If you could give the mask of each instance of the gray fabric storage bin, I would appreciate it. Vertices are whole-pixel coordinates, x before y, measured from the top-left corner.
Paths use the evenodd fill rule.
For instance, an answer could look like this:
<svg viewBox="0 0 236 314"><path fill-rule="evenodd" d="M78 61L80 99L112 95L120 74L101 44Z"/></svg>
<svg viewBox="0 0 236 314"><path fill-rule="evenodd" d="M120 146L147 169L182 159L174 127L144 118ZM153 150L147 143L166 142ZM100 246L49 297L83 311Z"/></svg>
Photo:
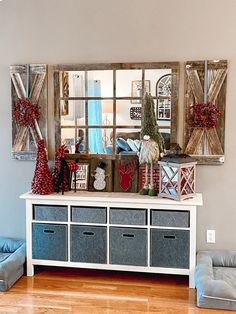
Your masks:
<svg viewBox="0 0 236 314"><path fill-rule="evenodd" d="M72 206L71 211L71 218L72 222L91 223L101 223L105 224L107 221L107 212L106 214L107 209L104 207L96 207L76 206Z"/></svg>
<svg viewBox="0 0 236 314"><path fill-rule="evenodd" d="M53 260L64 261L68 261L67 248L67 226L60 224L48 224L32 223L32 255L33 259Z"/></svg>
<svg viewBox="0 0 236 314"><path fill-rule="evenodd" d="M189 230L181 230L159 229L151 229L151 266L162 267L182 268L187 269L189 268L189 255L190 237Z"/></svg>
<svg viewBox="0 0 236 314"><path fill-rule="evenodd" d="M110 224L114 224L133 225L146 225L146 209L134 209L128 208L124 209L118 208L110 208Z"/></svg>
<svg viewBox="0 0 236 314"><path fill-rule="evenodd" d="M67 206L51 205L34 205L33 208L33 216L34 220L43 221L60 221L66 222L68 219L68 213Z"/></svg>
<svg viewBox="0 0 236 314"><path fill-rule="evenodd" d="M147 266L147 229L130 228L110 227L110 264L142 266Z"/></svg>
<svg viewBox="0 0 236 314"><path fill-rule="evenodd" d="M105 264L107 261L107 232L106 227L83 226L73 225L71 227L71 261L75 262L94 263L98 263Z"/></svg>
<svg viewBox="0 0 236 314"><path fill-rule="evenodd" d="M189 211L185 211L161 210L156 210L152 209L151 212L151 225L157 226L174 227L183 227L181 228L189 227L190 216L189 215Z"/></svg>

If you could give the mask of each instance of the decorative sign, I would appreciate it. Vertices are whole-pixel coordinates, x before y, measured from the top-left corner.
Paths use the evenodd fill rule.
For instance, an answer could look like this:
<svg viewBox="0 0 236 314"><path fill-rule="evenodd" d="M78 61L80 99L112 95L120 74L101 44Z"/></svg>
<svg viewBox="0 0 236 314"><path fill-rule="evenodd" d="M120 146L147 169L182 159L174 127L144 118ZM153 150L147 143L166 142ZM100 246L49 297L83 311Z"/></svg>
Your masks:
<svg viewBox="0 0 236 314"><path fill-rule="evenodd" d="M138 157L136 156L130 156L118 155L115 161L114 174L114 192L122 192L137 193L138 191Z"/></svg>
<svg viewBox="0 0 236 314"><path fill-rule="evenodd" d="M131 107L130 110L130 119L133 120L141 120L142 108L140 107Z"/></svg>
<svg viewBox="0 0 236 314"><path fill-rule="evenodd" d="M113 165L112 160L108 159L94 158L92 158L90 164L90 175L89 190L99 192L99 191L108 192L112 192L113 190Z"/></svg>
<svg viewBox="0 0 236 314"><path fill-rule="evenodd" d="M89 164L78 164L78 170L77 168L75 179L73 175L71 182L71 189L74 190L75 190L75 183L76 185L76 190L87 190L88 188L88 178L89 168Z"/></svg>
<svg viewBox="0 0 236 314"><path fill-rule="evenodd" d="M132 99L131 102L133 104L140 104L142 103L142 99L141 98L147 93L149 94L150 92L150 80L145 80L144 89L144 91L143 92L142 85L142 80L135 80L133 81L132 82L131 93L131 97L139 97L140 99Z"/></svg>

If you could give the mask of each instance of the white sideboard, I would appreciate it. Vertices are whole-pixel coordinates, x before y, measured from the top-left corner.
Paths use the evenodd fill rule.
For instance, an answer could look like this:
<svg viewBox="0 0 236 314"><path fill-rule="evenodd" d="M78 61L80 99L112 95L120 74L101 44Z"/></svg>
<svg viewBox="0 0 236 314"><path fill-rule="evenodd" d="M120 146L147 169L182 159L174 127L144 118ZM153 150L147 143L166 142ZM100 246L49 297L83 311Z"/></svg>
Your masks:
<svg viewBox="0 0 236 314"><path fill-rule="evenodd" d="M142 272L189 275L189 287L194 288L194 273L196 258L196 207L202 205L202 195L198 194L193 198L182 201L176 201L164 198L150 197L132 193L79 192L68 192L64 194L36 195L29 192L19 196L26 201L26 230L27 252L27 276L34 276L34 265L60 266Z"/></svg>

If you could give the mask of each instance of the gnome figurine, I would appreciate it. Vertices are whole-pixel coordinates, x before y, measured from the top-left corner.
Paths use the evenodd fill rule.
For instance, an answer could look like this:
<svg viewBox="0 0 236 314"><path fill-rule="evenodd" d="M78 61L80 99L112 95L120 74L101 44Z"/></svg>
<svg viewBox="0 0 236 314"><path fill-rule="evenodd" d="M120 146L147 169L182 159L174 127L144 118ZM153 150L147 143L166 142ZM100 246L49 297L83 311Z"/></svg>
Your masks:
<svg viewBox="0 0 236 314"><path fill-rule="evenodd" d="M153 178L153 165L158 162L159 158L162 156L164 149L164 140L160 132L158 127L154 109L154 102L152 97L146 93L146 94L143 100L144 113L142 122L141 137L142 141L141 142L141 147L139 155L139 161L140 165L145 164L145 182L140 192L141 195L146 195L153 196L157 195L157 191L154 189ZM148 169L150 166L150 183L148 176Z"/></svg>

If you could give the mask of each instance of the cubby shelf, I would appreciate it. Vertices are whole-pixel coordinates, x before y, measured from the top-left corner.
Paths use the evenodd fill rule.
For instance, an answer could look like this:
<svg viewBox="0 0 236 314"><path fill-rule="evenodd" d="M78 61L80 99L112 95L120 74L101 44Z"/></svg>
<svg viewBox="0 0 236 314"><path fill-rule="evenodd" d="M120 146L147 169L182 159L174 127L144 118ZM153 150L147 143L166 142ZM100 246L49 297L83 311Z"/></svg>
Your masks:
<svg viewBox="0 0 236 314"><path fill-rule="evenodd" d="M64 194L36 195L29 192L20 196L26 200L26 225L27 255L27 276L34 276L34 265L41 265L101 269L158 273L189 275L189 286L194 288L194 274L196 251L196 207L202 205L202 195L198 194L193 198L182 201L177 201L154 197L142 196L132 193L123 193L69 192Z"/></svg>

